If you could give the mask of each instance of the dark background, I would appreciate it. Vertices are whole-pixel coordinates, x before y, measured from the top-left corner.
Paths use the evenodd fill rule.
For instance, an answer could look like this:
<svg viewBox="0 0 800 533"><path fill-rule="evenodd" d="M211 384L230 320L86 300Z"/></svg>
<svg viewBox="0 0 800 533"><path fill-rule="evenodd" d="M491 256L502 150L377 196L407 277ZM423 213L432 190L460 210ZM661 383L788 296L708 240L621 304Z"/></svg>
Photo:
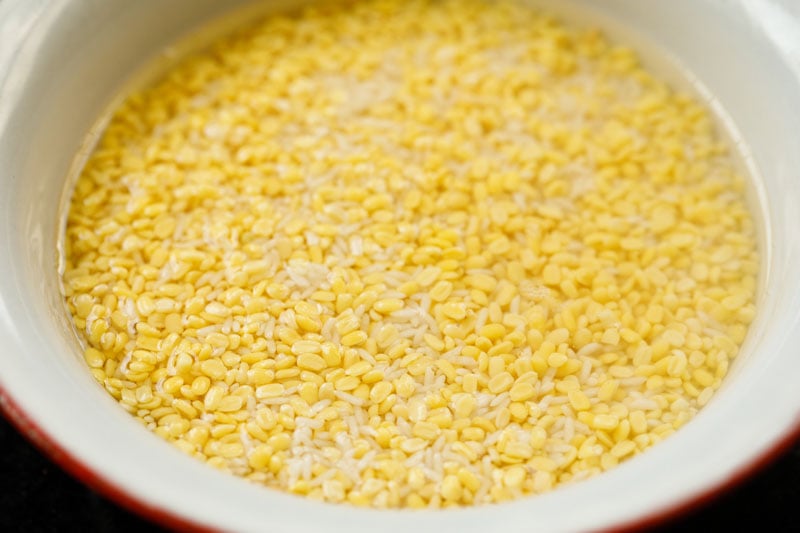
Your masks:
<svg viewBox="0 0 800 533"><path fill-rule="evenodd" d="M0 477L3 489L0 493L0 531L5 533L24 532L86 531L95 532L162 531L161 529L122 509L78 483L44 457L0 417ZM738 530L749 529L760 531L800 531L800 441L790 450L751 479L689 515L660 526L656 531L714 530L722 525L736 525Z"/></svg>

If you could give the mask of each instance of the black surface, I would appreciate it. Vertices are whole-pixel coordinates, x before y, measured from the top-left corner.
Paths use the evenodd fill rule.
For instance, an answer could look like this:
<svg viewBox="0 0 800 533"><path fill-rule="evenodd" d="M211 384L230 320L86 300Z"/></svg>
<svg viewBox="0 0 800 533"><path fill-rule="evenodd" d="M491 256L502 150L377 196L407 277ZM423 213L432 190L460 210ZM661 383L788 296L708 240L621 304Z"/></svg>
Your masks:
<svg viewBox="0 0 800 533"><path fill-rule="evenodd" d="M95 532L162 531L162 529L122 509L75 481L39 453L4 420L0 417L0 478L3 488L0 494L0 532L22 532L90 531ZM750 480L696 512L660 527L657 531L716 530L722 524L738 525L737 530L748 529L755 531L800 531L800 442L791 450Z"/></svg>

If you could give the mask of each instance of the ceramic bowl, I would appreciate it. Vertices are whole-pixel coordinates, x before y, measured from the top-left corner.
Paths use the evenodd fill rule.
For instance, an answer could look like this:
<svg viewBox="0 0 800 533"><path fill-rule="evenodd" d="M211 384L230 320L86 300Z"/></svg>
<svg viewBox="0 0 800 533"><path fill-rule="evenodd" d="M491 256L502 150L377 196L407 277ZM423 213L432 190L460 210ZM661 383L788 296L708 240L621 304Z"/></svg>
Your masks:
<svg viewBox="0 0 800 533"><path fill-rule="evenodd" d="M177 53L169 44L216 19L216 32L237 18L226 15L280 7L291 2L253 3L244 0L140 0L3 0L0 4L0 404L19 429L74 475L135 511L173 526L242 531L302 532L337 531L430 532L551 531L623 528L650 523L701 500L758 466L795 436L800 422L800 140L800 10L793 0L675 0L668 2L629 0L542 2L580 24L600 25L617 38L681 65L697 89L719 113L724 128L740 147L752 178L750 204L759 222L762 260L757 316L744 346L722 388L699 415L669 439L607 473L539 496L497 505L441 511L382 511L319 503L263 488L217 471L185 455L144 429L93 381L84 363L59 294L57 245L68 176L73 174L102 115L143 67L157 58L166 63Z"/></svg>

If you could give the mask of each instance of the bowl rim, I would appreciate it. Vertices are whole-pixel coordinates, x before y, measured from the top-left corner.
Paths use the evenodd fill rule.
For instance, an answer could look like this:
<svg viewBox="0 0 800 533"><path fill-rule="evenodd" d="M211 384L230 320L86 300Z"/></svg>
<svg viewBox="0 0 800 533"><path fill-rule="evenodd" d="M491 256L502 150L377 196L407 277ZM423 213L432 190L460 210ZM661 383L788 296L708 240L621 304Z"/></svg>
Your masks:
<svg viewBox="0 0 800 533"><path fill-rule="evenodd" d="M85 485L127 510L169 529L199 533L209 533L223 531L191 520L165 507L148 503L126 488L110 479L71 453L34 420L13 398L0 383L0 413L36 448L51 461ZM727 479L720 480L695 493L687 494L684 500L672 502L647 514L598 531L626 533L638 531L669 523L691 513L720 498L740 485L785 454L794 444L800 444L800 419L793 426L761 452L751 457L732 471Z"/></svg>

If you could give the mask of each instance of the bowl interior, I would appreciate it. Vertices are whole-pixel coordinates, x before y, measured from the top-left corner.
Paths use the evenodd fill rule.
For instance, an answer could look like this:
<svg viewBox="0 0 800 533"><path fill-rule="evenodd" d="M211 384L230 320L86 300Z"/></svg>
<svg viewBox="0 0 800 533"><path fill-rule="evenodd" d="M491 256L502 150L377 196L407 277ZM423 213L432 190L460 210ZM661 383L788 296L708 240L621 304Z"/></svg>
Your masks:
<svg viewBox="0 0 800 533"><path fill-rule="evenodd" d="M386 531L452 529L463 531L524 530L537 523L542 529L594 529L630 522L676 505L733 476L800 421L800 392L793 382L800 371L800 358L795 357L800 315L800 242L791 232L800 226L800 154L792 141L800 137L800 24L788 1L740 2L677 0L670 3L623 0L554 2L536 1L579 25L601 25L618 40L641 48L647 62L677 83L687 83L675 68L675 61L688 71L696 90L717 110L724 130L742 148L743 164L752 176L750 203L760 223L762 267L757 316L743 350L721 390L700 414L670 439L609 473L541 496L496 506L440 512L371 511L316 503L262 488L217 472L173 449L126 414L92 379L82 360L59 292L57 244L62 221L66 177L73 174L100 128L97 122L129 84L142 80L142 66L154 61L166 67L180 51L170 44L215 19L204 36L216 35L247 15L297 2L212 1L208 0L72 2L42 3L9 0L0 4L0 337L0 384L15 406L39 427L38 436L58 442L58 452L73 457L101 478L148 507L164 509L188 521L225 529L254 530L269 525L273 531L371 530L378 518Z"/></svg>

